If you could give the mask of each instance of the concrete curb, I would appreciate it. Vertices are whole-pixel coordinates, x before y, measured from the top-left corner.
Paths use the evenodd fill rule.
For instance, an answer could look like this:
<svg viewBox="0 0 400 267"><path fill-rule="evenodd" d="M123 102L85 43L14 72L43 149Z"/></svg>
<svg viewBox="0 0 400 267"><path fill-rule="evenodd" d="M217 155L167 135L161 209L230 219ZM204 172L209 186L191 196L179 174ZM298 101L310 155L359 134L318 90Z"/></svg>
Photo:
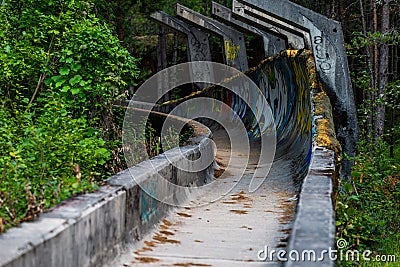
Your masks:
<svg viewBox="0 0 400 267"><path fill-rule="evenodd" d="M335 172L334 152L328 149L316 146L314 151L309 173L303 182L302 189L299 198L295 220L290 238L286 256L288 260L285 265L286 267L299 266L309 267L316 266L334 266L335 262L330 259L329 251L335 249L335 233L336 229L335 222L335 213L332 200L333 190L333 186L332 177Z"/></svg>
<svg viewBox="0 0 400 267"><path fill-rule="evenodd" d="M312 91L313 133L314 131L313 151L308 173L303 181L294 222L285 257L287 260L285 267L302 266L306 267L319 266L326 266L331 267L335 266L335 260L332 260L331 256L336 256L329 252L335 249L335 236L336 231L335 218L335 211L334 204L336 200L336 193L338 185L340 169L341 147L337 140L334 128L332 112L332 107L326 93L318 85L317 78L313 72L310 78L311 84L315 85Z"/></svg>
<svg viewBox="0 0 400 267"><path fill-rule="evenodd" d="M189 122L196 132L192 141L193 145L183 148L184 153L170 156L168 160L163 154L117 174L108 179L108 185L101 187L97 192L77 196L63 202L48 212L41 215L34 222L24 223L9 230L0 236L0 266L14 267L73 266L100 266L110 261L123 250L128 243L139 239L168 212L170 206L155 200L145 193L133 179L131 174L139 176L134 179L142 181L150 180L160 174L176 180L181 187L193 184L201 185L213 178L213 164L201 172L191 172L177 171L175 167L183 157L194 156L201 153L204 158L214 157L214 148L210 139L212 135L209 129L197 122ZM180 196L176 198L182 200L186 196ZM167 192L175 196L175 192ZM149 168L150 163L153 167Z"/></svg>

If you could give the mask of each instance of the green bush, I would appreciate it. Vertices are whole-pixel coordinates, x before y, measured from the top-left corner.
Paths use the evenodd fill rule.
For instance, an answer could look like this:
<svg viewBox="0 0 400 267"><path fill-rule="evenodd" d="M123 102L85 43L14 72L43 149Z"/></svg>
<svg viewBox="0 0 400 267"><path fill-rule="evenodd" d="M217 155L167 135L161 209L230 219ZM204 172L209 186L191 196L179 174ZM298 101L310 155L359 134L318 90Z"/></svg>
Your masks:
<svg viewBox="0 0 400 267"><path fill-rule="evenodd" d="M11 102L9 106L23 105L34 102L37 96L39 102L46 102L46 97L50 91L59 93L64 101L69 103L69 108L75 116L86 115L93 119L90 123L98 123L98 119L105 116L104 111L108 111L112 101L124 94L124 88L134 84L134 80L138 75L137 60L130 56L129 52L121 46L119 41L108 26L91 13L94 6L88 2L80 1L8 1L0 13L0 23L5 26L0 33L2 49L6 52L0 54L0 61L4 72L0 77L0 85L5 96Z"/></svg>
<svg viewBox="0 0 400 267"><path fill-rule="evenodd" d="M339 197L337 204L337 228L338 238L343 238L347 241L349 245L348 249L357 249L361 251L368 250L372 251L374 255L395 255L400 258L400 251L393 251L398 245L400 238L400 163L394 159L389 157L389 146L383 141L374 146L366 141L361 141L359 148L359 155L355 158L356 162L352 176L352 183L343 185L344 191ZM358 266L360 263L354 262L339 261L339 266ZM389 266L397 266L395 262L394 265L386 265ZM370 266L368 262L364 266Z"/></svg>
<svg viewBox="0 0 400 267"><path fill-rule="evenodd" d="M29 111L19 113L17 116L13 116L5 109L1 109L0 114L0 193L2 201L0 207L0 216L5 224L13 224L24 218L30 218L39 212L78 192L96 188L95 177L99 175L98 166L104 165L111 155L105 145L105 141L99 138L99 132L88 126L84 118L73 119L60 101L55 99L45 104L43 113L37 116ZM74 167L81 171L74 171Z"/></svg>
<svg viewBox="0 0 400 267"><path fill-rule="evenodd" d="M113 102L124 95L127 87L133 85L138 73L137 62L121 44L111 28L101 19L95 16L95 1L65 0L54 1L50 0L8 0L0 8L0 65L2 69L0 79L0 232L12 225L31 218L69 196L97 188L96 182L114 170L107 169L112 161L120 133L112 111Z"/></svg>

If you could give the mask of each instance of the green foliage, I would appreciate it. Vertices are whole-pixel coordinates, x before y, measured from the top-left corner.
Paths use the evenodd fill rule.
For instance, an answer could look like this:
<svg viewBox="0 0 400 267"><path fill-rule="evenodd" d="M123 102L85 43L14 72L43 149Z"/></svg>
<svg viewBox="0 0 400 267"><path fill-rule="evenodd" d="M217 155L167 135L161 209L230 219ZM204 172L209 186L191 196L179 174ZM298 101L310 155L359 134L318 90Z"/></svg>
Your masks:
<svg viewBox="0 0 400 267"><path fill-rule="evenodd" d="M157 120L157 118L150 118L150 120L137 123L129 122L125 121L126 125L124 127L131 129L124 134L124 139L128 141L125 144L125 152L129 153L130 164L133 165L137 164L143 161L156 156L166 151L174 148L178 146L184 146L193 135L194 129L189 126L184 127L180 133L174 126L170 126L161 133L161 129L156 130L160 125L153 126L151 122ZM139 128L142 131L138 131Z"/></svg>
<svg viewBox="0 0 400 267"><path fill-rule="evenodd" d="M82 23L77 23L71 27L71 32L67 32L66 44L59 55L58 73L53 73L54 76L48 78L46 81L51 88L60 90L64 96L64 98L69 100L71 104L75 103L75 108L82 112L90 111L92 117L99 117L100 114L96 115L106 104L110 105L112 99L114 102L119 93L119 88L123 88L134 83L132 79L137 72L135 61L128 52L120 47L118 39L112 35L105 25L98 24L98 20L90 21L86 20Z"/></svg>
<svg viewBox="0 0 400 267"><path fill-rule="evenodd" d="M374 45L389 44L398 45L400 42L400 34L396 31L392 31L387 33L377 32L367 32L366 35L365 35L360 32L355 32L353 33L353 37L351 41L347 47L349 49L357 49L369 47Z"/></svg>
<svg viewBox="0 0 400 267"><path fill-rule="evenodd" d="M133 85L138 74L137 62L122 45L110 27L101 19L95 15L97 1L63 0L54 1L34 0L8 1L0 8L0 49L0 65L3 71L0 75L0 215L0 232L11 225L33 217L43 210L74 194L96 188L96 181L110 173L110 160L114 160L118 144L117 139L121 137L113 131L117 128L112 111L113 102L124 95L127 87Z"/></svg>
<svg viewBox="0 0 400 267"><path fill-rule="evenodd" d="M1 12L0 23L9 26L1 33L4 37L2 46L6 52L0 55L0 61L5 71L0 80L0 86L5 89L4 94L8 96L13 105L24 104L29 101L33 101L35 97L35 86L44 91L38 101L46 100L47 91L59 92L64 100L69 102L76 116L86 113L92 118L99 118L104 105L110 106L111 102L124 92L123 88L134 84L134 79L138 74L135 60L126 49L122 48L118 39L104 23L90 13L93 7L88 3L81 1L63 1L61 5L51 1L46 4L36 0L31 6L29 1L22 1L19 6L11 1ZM19 15L17 7L23 10Z"/></svg>
<svg viewBox="0 0 400 267"><path fill-rule="evenodd" d="M70 117L65 104L60 103L59 99L54 99L45 104L43 111L39 116L27 110L13 117L7 109L0 109L0 171L1 175L0 186L0 193L2 201L0 205L0 216L3 220L3 224L10 225L14 224L25 218L29 218L41 211L76 193L87 190L96 189L95 177L100 175L99 166L104 165L111 155L105 145L105 141L99 138L99 132L88 126L87 121L83 118L74 119ZM82 179L73 172L73 166L79 166Z"/></svg>
<svg viewBox="0 0 400 267"><path fill-rule="evenodd" d="M356 164L352 175L353 179L352 184L345 184L343 187L345 192L339 196L337 204L337 223L338 237L346 239L348 241L350 249L357 249L362 251L367 249L373 251L374 255L381 254L393 254L389 244L396 244L400 238L400 201L400 162L389 157L388 149L388 145L382 141L377 145L372 145L366 141L362 141L359 146L360 150L356 159ZM352 266L357 263L341 261L339 266ZM397 249L397 258L399 253Z"/></svg>

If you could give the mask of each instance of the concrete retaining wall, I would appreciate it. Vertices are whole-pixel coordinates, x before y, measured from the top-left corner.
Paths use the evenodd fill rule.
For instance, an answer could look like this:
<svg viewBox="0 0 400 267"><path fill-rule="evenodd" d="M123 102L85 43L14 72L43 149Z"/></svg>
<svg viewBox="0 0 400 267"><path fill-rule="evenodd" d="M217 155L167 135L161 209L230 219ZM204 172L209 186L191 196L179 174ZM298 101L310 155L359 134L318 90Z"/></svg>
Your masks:
<svg viewBox="0 0 400 267"><path fill-rule="evenodd" d="M335 261L330 258L329 250L334 250L336 245L335 240L336 227L335 222L335 202L337 198L341 161L341 147L336 137L333 120L332 109L329 98L323 90L315 76L315 72L311 71L310 80L313 85L312 99L313 117L313 152L311 158L311 162L308 173L303 181L296 213L295 220L287 249L289 261L284 265L288 267L297 266L312 267L327 266L331 267L335 266ZM291 254L296 260L290 260Z"/></svg>
<svg viewBox="0 0 400 267"><path fill-rule="evenodd" d="M274 116L277 132L277 139L276 158L284 157L293 162L292 168L287 170L301 187L295 220L287 251L298 251L301 257L303 251L313 250L319 258L323 250L335 249L335 215L334 206L338 187L341 162L341 146L337 140L333 121L332 106L328 97L317 75L314 58L310 51L302 50L289 50L264 60L256 67L245 72L258 86L270 105ZM257 125L252 124L254 115L248 108L243 100L228 90L216 85L184 98L168 102L154 108L167 113L181 103L190 98L201 97L208 97L222 101L234 109L246 124L250 138L257 139L257 135L251 135L257 132ZM310 260L287 261L286 266L334 266L334 261L329 260L329 255L325 254L324 261ZM244 83L240 90L246 92L252 92ZM257 99L259 95L253 95L251 99ZM258 106L257 110L263 111L263 107ZM255 94L261 93L254 90Z"/></svg>
<svg viewBox="0 0 400 267"><path fill-rule="evenodd" d="M108 180L108 185L102 187L96 192L78 196L63 202L48 212L41 215L34 222L24 223L9 230L0 236L0 266L15 267L31 267L56 266L60 267L81 266L99 266L113 259L124 247L128 243L139 239L168 212L169 207L155 200L145 193L133 179L131 175L136 175L135 181L150 181L159 174L184 186L195 184L201 185L213 178L213 172L212 165L200 172L191 172L177 171L173 165L184 159L179 154L168 157L171 162L161 155L115 175ZM209 138L212 138L210 130L199 123L193 122L188 122L195 131L191 146L184 147L184 156L188 157L201 153L205 159L214 157L213 147ZM177 199L183 200L185 196L180 195ZM169 195L176 192L168 192ZM149 169L149 164L153 165Z"/></svg>
<svg viewBox="0 0 400 267"><path fill-rule="evenodd" d="M309 173L304 180L299 198L295 220L292 230L286 257L288 260L285 266L289 267L296 266L312 267L329 266L335 266L335 261L331 260L330 255L328 251L335 249L335 234L336 230L335 221L335 213L332 199L333 189L332 177L335 172L334 152L328 149L321 147L315 147Z"/></svg>
<svg viewBox="0 0 400 267"><path fill-rule="evenodd" d="M185 186L194 184L201 185L212 179L212 165L200 172L184 172L176 168L161 155L118 174L110 178L107 186L103 187L97 192L76 197L61 204L32 223L24 223L20 227L11 229L0 237L0 266L98 266L112 259L128 243L139 239L168 212L169 207L146 194L130 176L135 175L135 181L154 183L162 183L155 174L160 174L172 182ZM335 134L332 115L332 107L316 76L314 61L310 52L285 51L278 55L265 60L256 68L252 69L245 73L260 87L262 93L270 104L276 122L278 143L277 156L293 160L293 168L288 170L302 185L295 221L288 249L297 251L314 250L317 254L334 246L335 235L334 214L335 185L338 183L341 149ZM242 100L226 90L217 86L212 86L189 97L207 96L222 101L235 109L243 121L248 123L250 137L256 139L258 126L253 124L254 116ZM196 122L190 122L197 136L192 140L194 144L184 149L185 157L197 156L200 152L204 159L214 158L211 140L206 139L212 137L209 129ZM324 262L306 261L289 261L286 266L333 266L333 262L326 257ZM170 102L155 109L167 112L186 99ZM183 158L180 154L172 157L174 163ZM177 192L164 192L163 195L172 196ZM186 195L180 195L175 198L181 201ZM157 116L165 116L159 113L153 113ZM167 188L159 185L153 188ZM245 84L241 90L246 91ZM146 103L141 104L146 109Z"/></svg>

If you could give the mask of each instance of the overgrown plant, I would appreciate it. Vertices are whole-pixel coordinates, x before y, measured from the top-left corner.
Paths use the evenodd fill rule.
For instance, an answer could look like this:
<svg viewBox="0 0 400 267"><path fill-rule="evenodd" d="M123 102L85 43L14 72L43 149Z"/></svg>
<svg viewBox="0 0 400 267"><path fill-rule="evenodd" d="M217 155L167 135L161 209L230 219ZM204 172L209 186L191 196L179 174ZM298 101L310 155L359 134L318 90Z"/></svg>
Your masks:
<svg viewBox="0 0 400 267"><path fill-rule="evenodd" d="M1 175L0 186L0 214L2 227L16 224L20 221L32 218L39 213L62 200L79 192L95 189L96 185L95 180L101 173L100 167L109 159L110 153L105 145L105 141L99 137L100 132L89 126L84 117L75 119L70 117L65 104L60 103L57 98L45 104L41 114L36 114L28 110L20 112L16 115L11 115L9 110L2 108L0 112L0 171Z"/></svg>
<svg viewBox="0 0 400 267"><path fill-rule="evenodd" d="M0 232L24 220L32 218L45 209L72 195L96 188L96 181L111 173L106 164L116 146L118 136L114 130L118 128L112 111L112 103L120 97L124 96L126 88L134 83L138 75L137 62L121 44L112 28L95 15L97 1L65 0L7 0L0 10L0 48L0 65L2 70L0 77Z"/></svg>
<svg viewBox="0 0 400 267"><path fill-rule="evenodd" d="M395 255L400 258L399 250L400 232L400 201L400 162L394 159L389 156L389 147L385 142L381 141L378 146L361 140L359 155L355 158L356 164L352 176L352 184L345 184L344 187L345 192L339 196L337 204L337 232L338 238L343 238L347 241L349 245L346 249L363 251L368 250L372 251L373 255ZM348 262L343 260L339 262L339 266L355 266L361 264L358 262ZM365 266L373 266L367 264L373 264L360 261ZM391 264L384 266L397 266L395 262Z"/></svg>

